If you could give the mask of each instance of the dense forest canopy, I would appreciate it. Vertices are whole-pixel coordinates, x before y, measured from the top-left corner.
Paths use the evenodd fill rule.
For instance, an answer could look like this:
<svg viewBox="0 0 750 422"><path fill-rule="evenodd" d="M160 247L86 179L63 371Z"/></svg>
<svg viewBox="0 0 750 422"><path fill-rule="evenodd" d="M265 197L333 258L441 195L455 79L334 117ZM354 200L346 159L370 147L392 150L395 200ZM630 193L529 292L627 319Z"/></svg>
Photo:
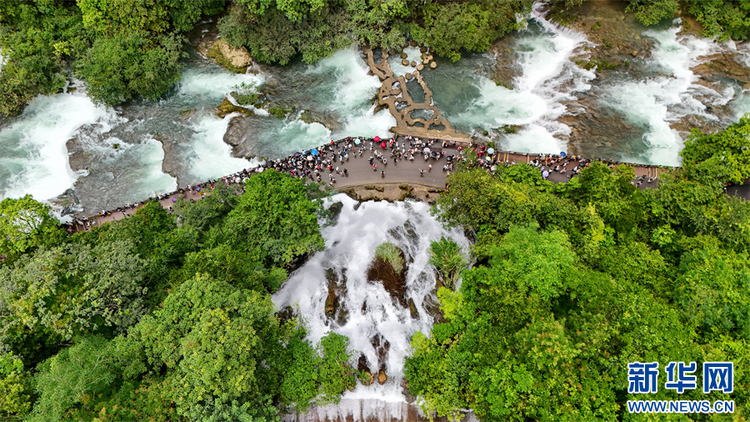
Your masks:
<svg viewBox="0 0 750 422"><path fill-rule="evenodd" d="M222 36L233 46L246 46L257 62L285 64L299 54L305 62L313 63L355 43L385 48L398 48L408 39L433 47L438 55L456 61L464 51L486 51L497 38L524 26L523 17L531 11L532 0L439 1L435 0L66 0L20 0L0 2L0 45L5 63L0 74L0 114L14 115L36 95L59 92L72 75L87 81L89 94L97 101L112 105L135 98L155 99L166 93L180 79L186 44L185 36L201 18L215 16ZM750 32L750 0L688 0L681 5L677 0L629 0L627 9L646 25L673 18L681 7L701 23L706 36L728 39L745 40ZM561 0L549 2L564 9L581 4L586 0Z"/></svg>
<svg viewBox="0 0 750 422"><path fill-rule="evenodd" d="M2 219L0 277L0 419L39 421L84 420L236 421L241 420L275 420L280 411L303 411L313 403L337 402L343 390L354 386L356 371L349 366L348 338L331 333L316 346L305 340L305 325L300 319L276 317L270 297L299 261L324 247L317 218L325 218L317 190L305 186L302 182L271 170L250 179L241 193L222 187L200 202L178 202L171 215L154 200L127 219L67 237L50 216L49 207L27 198L0 201Z"/></svg>
<svg viewBox="0 0 750 422"><path fill-rule="evenodd" d="M423 397L423 410L458 419L462 409L473 409L482 421L532 420L537 421L648 420L627 412L626 400L734 400L737 407L733 415L682 415L684 420L746 420L750 415L750 203L724 194L725 182L750 178L746 154L750 146L750 119L746 118L715 135L703 135L695 131L682 153L684 166L661 178L658 189L641 190L632 184L633 168L594 163L569 182L555 185L541 178L538 169L525 165L501 167L494 175L480 169L465 169L449 176L450 191L440 195L434 213L449 225L460 225L474 235L473 255L477 264L462 273L462 284L455 290L444 287L437 292L446 321L434 326L429 336L417 333L412 340L413 354L407 360L405 371L411 393ZM657 361L662 369L668 362L735 362L734 394L703 393L700 388L680 394L664 389L662 380L657 394L628 394L627 363Z"/></svg>

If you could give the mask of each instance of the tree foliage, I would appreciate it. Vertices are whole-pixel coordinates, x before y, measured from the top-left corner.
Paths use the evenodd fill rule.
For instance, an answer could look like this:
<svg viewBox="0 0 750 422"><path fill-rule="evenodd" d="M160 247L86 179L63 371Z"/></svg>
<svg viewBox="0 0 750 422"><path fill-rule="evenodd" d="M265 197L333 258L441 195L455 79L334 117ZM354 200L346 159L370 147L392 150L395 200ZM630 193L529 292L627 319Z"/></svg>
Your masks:
<svg viewBox="0 0 750 422"><path fill-rule="evenodd" d="M300 181L274 171L252 177L243 194L232 188L216 189L200 202L179 202L170 214L156 201L149 202L130 217L68 237L56 234L58 229L49 216L49 208L29 198L2 201L8 245L13 246L13 256L5 259L0 267L0 418L24 418L31 421L84 420L114 421L129 420L182 421L278 420L280 412L290 410L303 412L312 404L337 402L344 389L353 388L355 380L347 338L330 332L318 346L310 342L301 319L280 320L269 297L287 278L285 267L296 264L323 245L318 224L319 199L309 199L308 190Z"/></svg>
<svg viewBox="0 0 750 422"><path fill-rule="evenodd" d="M461 226L477 238L472 250L478 261L472 269L464 271L459 291L442 288L437 293L446 320L434 326L429 336L418 333L412 338L412 355L406 360L405 373L411 393L420 396L423 410L456 420L470 407L482 421L531 420L543 421L638 420L626 410L626 400L644 398L628 394L627 364L631 362L664 362L746 361L750 288L749 202L726 196L721 187L728 174L744 177L745 120L715 135L694 135L683 152L685 166L661 178L658 189L639 190L632 183L633 169L594 163L569 182L554 187L539 179L539 170L525 164L498 168L494 175L484 170L464 169L449 176L450 191L441 194L434 211L446 224ZM699 388L680 394L661 388L649 400L705 400ZM730 398L739 404L734 417L748 417L745 394ZM750 381L741 370L735 378L735 392L750 387ZM684 420L706 420L699 415L684 415Z"/></svg>

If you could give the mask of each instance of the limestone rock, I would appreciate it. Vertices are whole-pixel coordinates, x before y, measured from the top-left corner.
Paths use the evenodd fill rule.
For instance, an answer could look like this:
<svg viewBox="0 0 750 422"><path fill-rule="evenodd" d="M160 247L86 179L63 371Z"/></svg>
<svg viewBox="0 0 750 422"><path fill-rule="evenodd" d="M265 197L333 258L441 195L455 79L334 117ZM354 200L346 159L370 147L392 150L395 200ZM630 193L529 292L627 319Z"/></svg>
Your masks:
<svg viewBox="0 0 750 422"><path fill-rule="evenodd" d="M214 43L208 51L207 56L215 59L218 63L232 71L238 72L244 72L248 66L252 65L252 57L245 47L236 48L228 44L227 42L220 38Z"/></svg>
<svg viewBox="0 0 750 422"><path fill-rule="evenodd" d="M386 382L387 378L387 376L384 371L385 370L380 370L378 374L378 382L381 386L382 385Z"/></svg>
<svg viewBox="0 0 750 422"><path fill-rule="evenodd" d="M437 62L433 61L429 63L429 65L431 69L435 69L437 66Z"/></svg>
<svg viewBox="0 0 750 422"><path fill-rule="evenodd" d="M424 65L422 64L418 64L416 67L417 70L420 71L424 69Z"/></svg>

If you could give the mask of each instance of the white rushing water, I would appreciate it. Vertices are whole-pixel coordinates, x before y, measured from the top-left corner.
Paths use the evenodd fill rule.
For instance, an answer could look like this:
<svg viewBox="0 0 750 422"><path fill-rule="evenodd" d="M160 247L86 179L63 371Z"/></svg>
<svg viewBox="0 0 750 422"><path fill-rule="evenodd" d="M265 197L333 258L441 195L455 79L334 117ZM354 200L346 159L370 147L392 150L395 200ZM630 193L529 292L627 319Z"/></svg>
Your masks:
<svg viewBox="0 0 750 422"><path fill-rule="evenodd" d="M333 79L321 86L321 90L328 91L333 95L319 95L326 100L320 105L323 109L335 111L340 117L343 128L339 131L330 135L330 140L335 140L350 136L378 136L385 137L390 136L389 128L396 125L396 121L387 110L382 110L378 113L374 113L375 106L371 102L372 98L376 95L381 85L379 78L374 75L368 74L369 69L356 48L351 48L338 51L330 58L322 60L314 66L310 68L309 72L317 75L334 75Z"/></svg>
<svg viewBox="0 0 750 422"><path fill-rule="evenodd" d="M698 64L701 57L718 50L719 45L707 39L678 35L682 27L673 27L665 30L644 32L645 36L653 38L656 44L648 65L659 74L645 80L629 81L613 84L602 99L603 104L612 108L623 114L628 121L643 129L643 141L646 145L645 159L638 160L653 164L672 165L679 165L679 152L682 148L683 142L679 133L669 125L687 115L694 115L716 120L714 116L706 111L706 105L695 97L700 97L714 105L723 105L732 98L733 92L721 94L704 86L697 84L698 78L690 69Z"/></svg>
<svg viewBox="0 0 750 422"><path fill-rule="evenodd" d="M81 93L40 96L33 100L20 116L0 130L0 198L9 197L17 198L30 193L36 200L45 200L53 198L73 186L78 176L70 169L66 143L81 127L105 121L112 118L113 113L103 107L95 105L87 96Z"/></svg>
<svg viewBox="0 0 750 422"><path fill-rule="evenodd" d="M571 56L589 43L584 35L568 29L559 27L545 19L542 3L536 3L527 28L519 32L515 44L515 62L520 68L520 75L514 78L512 89L497 85L490 78L491 72L481 67L487 63L494 65L496 58L486 53L485 58L474 58L476 68L462 68L462 76L472 85L454 90L446 85L466 83L452 75L443 77L435 83L429 72L425 71L425 78L434 93L435 102L449 121L459 130L470 132L480 128L488 131L505 125L520 126L517 132L501 137L501 148L510 151L558 153L567 149L566 139L570 132L570 127L556 120L570 112L564 102L576 100L575 93L590 89L589 82L596 76L593 72L582 69L571 61ZM441 64L437 70L441 72L445 65Z"/></svg>
<svg viewBox="0 0 750 422"><path fill-rule="evenodd" d="M365 202L355 211L356 201L340 193L332 199L345 204L336 225L322 229L327 249L315 255L302 267L296 271L272 298L278 308L292 306L302 315L309 329L308 339L317 343L329 330L348 336L350 340L349 350L354 354L351 364L356 368L360 352L366 357L371 372L377 376L378 366L378 352L371 340L379 335L391 345L385 356L387 380L382 386L377 381L370 386L357 385L353 392L345 391L341 405L315 408L316 414L333 419L353 415L358 419L388 415L398 418L404 416L405 399L401 389L404 359L409 352L411 336L418 331L428 334L434 322L426 308L427 301L436 302L434 269L428 262L428 249L431 242L443 236L453 238L467 251L469 241L457 231L447 231L429 213L429 205L421 202ZM413 299L420 318L412 319L408 305L404 307L391 297L380 282L367 280L367 270L374 257L375 248L387 240L404 251L408 261L413 260L408 266L406 300ZM324 315L328 293L327 271L332 271L346 283L346 291L339 301L349 314L342 325Z"/></svg>

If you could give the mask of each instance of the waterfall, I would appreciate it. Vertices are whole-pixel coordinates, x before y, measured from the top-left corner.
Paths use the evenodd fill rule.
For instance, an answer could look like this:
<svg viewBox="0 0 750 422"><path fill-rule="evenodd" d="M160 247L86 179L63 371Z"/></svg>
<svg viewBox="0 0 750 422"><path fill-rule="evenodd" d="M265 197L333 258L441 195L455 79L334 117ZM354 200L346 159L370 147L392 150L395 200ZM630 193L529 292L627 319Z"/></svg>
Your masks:
<svg viewBox="0 0 750 422"><path fill-rule="evenodd" d="M343 202L343 208L335 225L322 229L327 249L314 256L290 277L278 292L273 295L273 300L278 308L292 307L302 317L309 329L308 339L316 343L330 330L347 336L350 340L349 350L354 354L351 363L356 369L359 362L366 360L368 369L377 379L378 370L383 369L388 378L381 386L377 380L370 387L359 383L353 391L345 391L340 405L316 408L308 417L321 419L351 416L360 421L368 417L404 419L410 410L402 389L404 360L409 353L411 336L418 331L429 335L438 306L435 294L435 275L433 267L428 263L430 243L444 236L454 239L467 252L470 243L458 230L447 230L429 214L429 205L419 202L366 202L360 203L340 193L331 200ZM405 301L413 301L416 314L390 295L380 282L367 280L367 271L374 258L375 248L387 240L405 253L407 264ZM342 286L335 315L326 316L326 302L329 296L329 286Z"/></svg>

